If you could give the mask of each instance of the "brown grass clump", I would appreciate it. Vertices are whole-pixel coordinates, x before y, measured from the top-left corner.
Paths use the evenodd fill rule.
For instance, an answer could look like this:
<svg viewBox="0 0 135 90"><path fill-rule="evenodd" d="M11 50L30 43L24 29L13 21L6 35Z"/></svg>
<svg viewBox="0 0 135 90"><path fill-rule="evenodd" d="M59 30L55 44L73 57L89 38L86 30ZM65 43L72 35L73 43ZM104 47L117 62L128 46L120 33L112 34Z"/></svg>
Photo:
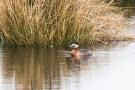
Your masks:
<svg viewBox="0 0 135 90"><path fill-rule="evenodd" d="M103 2L97 3L99 2L93 1L94 3L93 4L89 6L89 5L92 1L92 0L91 1L90 3L86 3L88 4L87 8L84 9L89 11L87 13L87 15L89 15L88 19L89 17L88 23L92 26L90 34L91 38L92 41L93 39L95 43L95 41L102 42L106 41L121 40L130 40L134 38L126 29L125 31L125 24L126 20L124 19L123 15L125 12L126 11L122 11L120 8L113 6L112 7L113 1L113 0L109 3L107 4ZM88 0L83 0L85 4L85 2Z"/></svg>
<svg viewBox="0 0 135 90"><path fill-rule="evenodd" d="M27 46L34 45L38 46L43 45L58 45L56 46L64 45L72 41L73 40L79 41L81 43L90 43L101 42L111 40L123 40L132 39L132 38L124 29L124 27L122 15L122 11L118 8L111 6L112 2L106 4L104 1L98 0L9 0L1 0L0 21L0 28L2 33L1 38L2 42L5 44L23 46L21 45Z"/></svg>

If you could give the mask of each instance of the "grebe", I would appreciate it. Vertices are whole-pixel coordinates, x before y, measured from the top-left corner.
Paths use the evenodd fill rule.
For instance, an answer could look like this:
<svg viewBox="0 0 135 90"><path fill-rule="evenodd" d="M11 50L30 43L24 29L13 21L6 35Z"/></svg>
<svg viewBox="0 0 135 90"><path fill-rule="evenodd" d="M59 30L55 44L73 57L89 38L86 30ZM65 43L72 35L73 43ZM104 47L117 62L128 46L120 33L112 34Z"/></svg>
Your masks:
<svg viewBox="0 0 135 90"><path fill-rule="evenodd" d="M87 49L80 49L79 46L78 42L72 42L70 45L71 49L72 47L73 49L70 53L71 56L92 56L92 51L91 51Z"/></svg>

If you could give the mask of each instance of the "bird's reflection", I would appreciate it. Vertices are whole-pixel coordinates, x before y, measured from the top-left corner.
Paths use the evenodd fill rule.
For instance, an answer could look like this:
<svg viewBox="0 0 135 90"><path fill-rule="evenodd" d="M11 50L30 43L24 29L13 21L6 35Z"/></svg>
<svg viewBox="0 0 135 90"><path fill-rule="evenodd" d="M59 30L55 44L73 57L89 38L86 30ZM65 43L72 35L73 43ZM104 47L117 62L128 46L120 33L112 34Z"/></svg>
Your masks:
<svg viewBox="0 0 135 90"><path fill-rule="evenodd" d="M85 61L90 59L90 56L83 56L75 55L71 55L71 58L70 56L72 63L72 65L73 69L75 67L80 67L82 61L83 63L84 59Z"/></svg>
<svg viewBox="0 0 135 90"><path fill-rule="evenodd" d="M80 63L81 57L79 56L74 56L76 55L72 56L71 55L72 67L80 67Z"/></svg>

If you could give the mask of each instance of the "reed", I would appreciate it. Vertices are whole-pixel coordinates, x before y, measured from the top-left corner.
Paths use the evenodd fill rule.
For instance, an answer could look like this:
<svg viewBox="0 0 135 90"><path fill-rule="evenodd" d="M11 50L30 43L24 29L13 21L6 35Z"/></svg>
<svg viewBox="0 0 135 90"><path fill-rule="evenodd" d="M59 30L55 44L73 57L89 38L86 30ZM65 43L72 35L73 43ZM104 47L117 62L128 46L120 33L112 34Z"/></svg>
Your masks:
<svg viewBox="0 0 135 90"><path fill-rule="evenodd" d="M113 0L107 4L103 1L99 0L9 0L1 0L0 15L0 27L2 35L1 36L2 43L7 44L5 45L30 46L41 46L45 45L45 46L49 45L58 46L65 45L74 40L78 41L81 43L92 43L105 41L110 40L124 40L133 38L129 36L124 29L123 22L122 13L119 8L117 8L111 5L113 1Z"/></svg>

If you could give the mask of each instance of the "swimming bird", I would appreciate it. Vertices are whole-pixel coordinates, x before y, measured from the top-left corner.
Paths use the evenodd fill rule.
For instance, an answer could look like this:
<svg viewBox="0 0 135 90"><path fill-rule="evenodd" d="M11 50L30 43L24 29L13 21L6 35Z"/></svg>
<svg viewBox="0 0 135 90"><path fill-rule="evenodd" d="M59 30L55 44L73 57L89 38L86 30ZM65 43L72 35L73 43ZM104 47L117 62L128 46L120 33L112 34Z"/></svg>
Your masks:
<svg viewBox="0 0 135 90"><path fill-rule="evenodd" d="M73 48L73 50L71 50L70 55L73 56L92 56L92 51L87 49L80 49L79 46L78 42L72 42L70 45L71 48Z"/></svg>

